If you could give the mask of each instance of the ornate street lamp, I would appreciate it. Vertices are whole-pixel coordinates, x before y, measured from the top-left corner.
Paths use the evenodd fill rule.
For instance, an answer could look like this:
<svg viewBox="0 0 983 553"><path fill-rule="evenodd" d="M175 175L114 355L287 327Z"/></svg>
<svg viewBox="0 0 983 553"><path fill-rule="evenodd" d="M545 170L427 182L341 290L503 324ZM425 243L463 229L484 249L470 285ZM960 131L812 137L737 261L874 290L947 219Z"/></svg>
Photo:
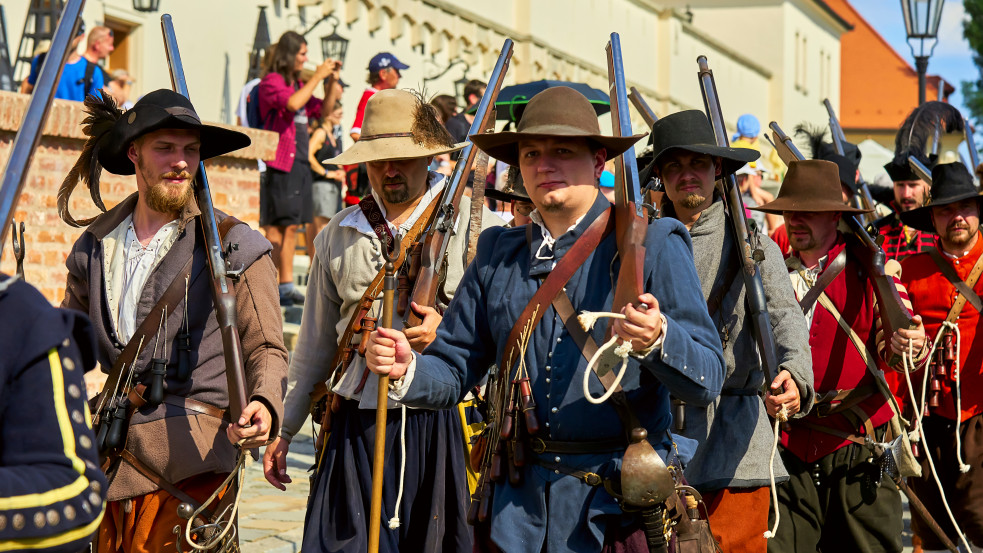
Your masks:
<svg viewBox="0 0 983 553"><path fill-rule="evenodd" d="M916 68L918 75L919 97L919 106L926 101L926 77L929 58L938 42L937 38L944 0L900 0L906 29L908 43L915 61ZM916 40L919 45L916 50Z"/></svg>
<svg viewBox="0 0 983 553"><path fill-rule="evenodd" d="M160 0L133 0L133 8L137 11L145 12L149 13L158 12Z"/></svg>
<svg viewBox="0 0 983 553"><path fill-rule="evenodd" d="M464 71L461 78L454 82L455 92L455 97L459 98L463 96L463 91L469 80L467 74L470 68L470 64L463 59L458 58L453 60L452 60L448 66L438 73L432 76L426 76L423 80L424 86L428 82L439 79L449 72L454 67L458 65L464 65Z"/></svg>
<svg viewBox="0 0 983 553"><path fill-rule="evenodd" d="M330 59L338 60L343 64L346 56L349 40L337 34L336 30L340 22L335 16L329 14L328 19L333 21L333 26L331 34L321 38L321 43L322 53L325 60Z"/></svg>

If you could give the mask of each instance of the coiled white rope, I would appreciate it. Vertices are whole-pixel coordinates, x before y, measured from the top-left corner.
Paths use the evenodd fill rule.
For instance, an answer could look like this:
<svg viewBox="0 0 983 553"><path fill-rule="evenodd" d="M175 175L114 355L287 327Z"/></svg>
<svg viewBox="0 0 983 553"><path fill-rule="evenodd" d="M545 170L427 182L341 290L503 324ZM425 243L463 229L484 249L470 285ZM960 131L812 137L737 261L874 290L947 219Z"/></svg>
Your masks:
<svg viewBox="0 0 983 553"><path fill-rule="evenodd" d="M781 425L788 420L789 412L785 404L782 404L781 408L776 414L774 425L774 438L769 461L769 480L772 500L774 504L775 520L771 529L764 532L763 536L766 540L775 537L780 521L780 511L778 501L776 480L775 477L774 465L781 429Z"/></svg>
<svg viewBox="0 0 983 553"><path fill-rule="evenodd" d="M401 404L401 427L400 434L401 456L400 477L397 497L394 511L394 515L388 522L389 529L397 529L400 525L399 512L404 490L406 470L406 433L407 407Z"/></svg>
<svg viewBox="0 0 983 553"><path fill-rule="evenodd" d="M952 323L944 321L933 343L925 362L921 399L920 403L916 398L909 374L915 370L913 343L909 340L908 351L902 354L905 379L908 393L912 399L915 416L916 429L915 435L910 437L911 442L922 441L924 453L947 514L961 541L967 551L972 551L970 544L959 526L947 500L943 486L937 472L925 435L922 424L925 404L925 392L928 382L928 366L938 345L946 327L955 327L958 333L958 327ZM957 424L956 431L958 441L959 428Z"/></svg>
<svg viewBox="0 0 983 553"><path fill-rule="evenodd" d="M589 361L584 373L583 384L583 392L586 399L593 404L601 404L608 400L618 389L626 371L629 354L632 350L632 343L628 341L618 344L621 337L614 335L598 349ZM613 350L614 354L621 359L621 366L612 385L600 397L596 398L589 392L589 383L590 375L595 372L594 367L603 355ZM578 321L585 331L591 330L598 319L605 318L626 319L625 315L611 312L585 312L578 315Z"/></svg>

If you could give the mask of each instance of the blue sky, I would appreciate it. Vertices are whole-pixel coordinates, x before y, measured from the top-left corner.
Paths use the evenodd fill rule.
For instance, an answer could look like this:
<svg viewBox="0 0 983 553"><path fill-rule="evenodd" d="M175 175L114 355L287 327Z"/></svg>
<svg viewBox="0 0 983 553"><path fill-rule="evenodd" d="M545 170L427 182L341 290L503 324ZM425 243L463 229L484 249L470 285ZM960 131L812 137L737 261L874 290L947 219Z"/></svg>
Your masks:
<svg viewBox="0 0 983 553"><path fill-rule="evenodd" d="M979 79L979 72L973 62L969 46L962 35L962 21L966 18L962 0L946 0L943 6L942 19L939 29L939 41L929 62L928 74L941 76L957 88L949 100L963 111L962 97L959 91L961 82ZM855 9L913 66L914 60L907 42L900 0L850 0ZM871 83L871 93L876 94L877 84Z"/></svg>

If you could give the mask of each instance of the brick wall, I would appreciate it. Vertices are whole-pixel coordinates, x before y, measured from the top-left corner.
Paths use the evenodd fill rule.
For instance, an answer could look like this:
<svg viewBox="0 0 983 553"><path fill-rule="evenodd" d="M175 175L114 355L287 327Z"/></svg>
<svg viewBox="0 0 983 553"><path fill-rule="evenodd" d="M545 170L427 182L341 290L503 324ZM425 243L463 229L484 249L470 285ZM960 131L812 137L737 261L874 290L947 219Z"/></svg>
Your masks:
<svg viewBox="0 0 983 553"><path fill-rule="evenodd" d="M65 260L72 245L82 231L66 225L57 214L56 200L59 187L80 154L84 139L80 123L84 116L81 103L55 99L40 144L35 154L15 212L15 220L26 224L25 240L26 244L25 279L36 287L54 304L59 304L64 295L65 277ZM215 207L238 217L255 228L258 224L259 180L256 160L273 158L278 136L271 132L237 128L251 136L253 143L251 147L205 162ZM29 96L0 91L0 166L5 166L16 131L21 126ZM135 176L120 177L104 171L101 180L102 197L108 209L136 191ZM77 220L98 214L85 186L79 186L71 198L70 209ZM12 274L15 268L10 241L0 246L0 272Z"/></svg>

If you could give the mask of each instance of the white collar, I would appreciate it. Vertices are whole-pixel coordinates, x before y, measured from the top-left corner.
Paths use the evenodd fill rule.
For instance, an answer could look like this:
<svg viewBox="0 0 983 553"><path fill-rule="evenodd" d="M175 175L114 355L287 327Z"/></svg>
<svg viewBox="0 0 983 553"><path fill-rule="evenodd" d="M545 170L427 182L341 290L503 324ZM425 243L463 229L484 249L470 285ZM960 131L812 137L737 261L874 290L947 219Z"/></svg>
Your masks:
<svg viewBox="0 0 983 553"><path fill-rule="evenodd" d="M546 226L542 217L537 208L530 213L530 218L540 229L543 240L536 253L536 258L542 260L549 260L554 258L554 245L557 238L554 238ZM580 223L585 217L586 213L582 215L566 230L564 234L572 232ZM549 248L549 256L542 255L543 248Z"/></svg>
<svg viewBox="0 0 983 553"><path fill-rule="evenodd" d="M442 191L446 183L446 176L435 172L429 172L428 179L428 188L423 195L421 200L414 209L409 218L403 223L398 228L387 220L388 227L396 234L404 234L413 226L429 205ZM361 209L354 209L341 221L340 226L352 228L370 237L376 236L372 226L363 214ZM373 189L371 193L376 200L377 204L384 217L386 214L386 207Z"/></svg>

